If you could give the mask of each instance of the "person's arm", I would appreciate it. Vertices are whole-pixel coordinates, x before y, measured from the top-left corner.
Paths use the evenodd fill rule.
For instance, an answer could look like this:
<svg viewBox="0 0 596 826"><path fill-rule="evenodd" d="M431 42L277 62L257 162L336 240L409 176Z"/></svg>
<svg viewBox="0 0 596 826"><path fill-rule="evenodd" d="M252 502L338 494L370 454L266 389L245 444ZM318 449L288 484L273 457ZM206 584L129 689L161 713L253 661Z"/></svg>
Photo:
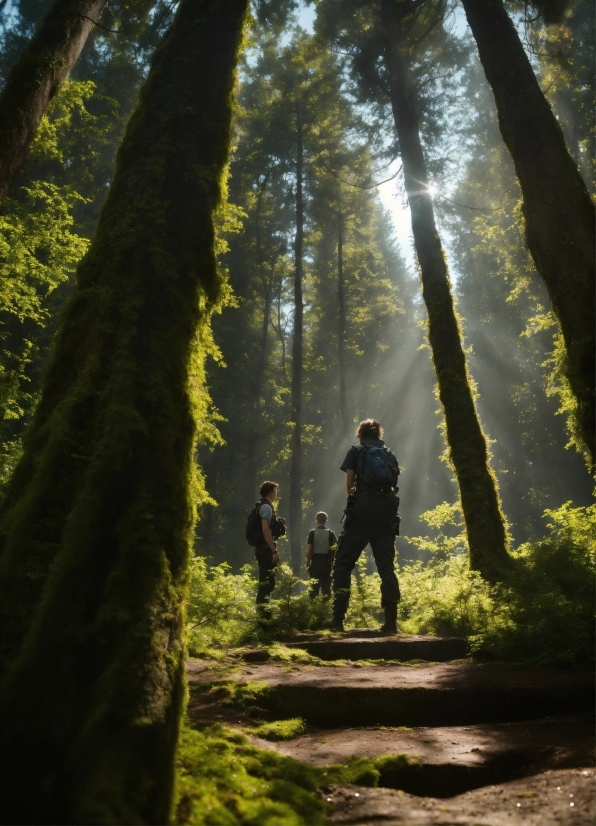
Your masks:
<svg viewBox="0 0 596 826"><path fill-rule="evenodd" d="M356 471L351 469L346 469L346 476L347 492L348 498L352 494L355 483Z"/></svg>
<svg viewBox="0 0 596 826"><path fill-rule="evenodd" d="M306 565L307 569L308 569L311 563L313 551L313 545L309 543L306 547Z"/></svg>
<svg viewBox="0 0 596 826"><path fill-rule="evenodd" d="M277 561L275 557L279 558L279 556L272 537L270 525L270 520L263 518L261 520L261 524L263 536L266 543L271 550L274 556L274 561Z"/></svg>

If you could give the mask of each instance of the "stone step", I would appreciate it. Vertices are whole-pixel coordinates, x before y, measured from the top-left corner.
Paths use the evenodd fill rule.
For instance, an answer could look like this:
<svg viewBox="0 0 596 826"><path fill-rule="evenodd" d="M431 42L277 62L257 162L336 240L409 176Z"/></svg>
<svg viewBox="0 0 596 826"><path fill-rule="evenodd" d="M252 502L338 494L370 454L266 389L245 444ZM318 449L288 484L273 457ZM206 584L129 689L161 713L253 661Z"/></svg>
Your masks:
<svg viewBox="0 0 596 826"><path fill-rule="evenodd" d="M330 786L325 791L325 797L333 807L329 820L336 826L358 826L378 824L384 826L466 826L571 826L593 826L596 801L596 790L593 765L586 768L550 771L499 785L491 785L447 799L428 797L417 797L383 788L368 788L354 785Z"/></svg>
<svg viewBox="0 0 596 826"><path fill-rule="evenodd" d="M358 636L352 633L346 636L337 638L315 638L309 637L286 643L287 647L304 649L310 654L326 661L345 660L395 660L399 661L424 660L436 662L444 662L465 658L469 652L466 639L453 637L407 636L381 637L373 632L374 636Z"/></svg>
<svg viewBox="0 0 596 826"><path fill-rule="evenodd" d="M545 771L583 767L592 761L594 742L594 715L590 714L518 723L494 724L473 726L400 729L374 728L319 730L282 742L273 743L253 738L259 747L273 749L277 752L312 765L323 766L346 762L352 757L376 758L388 755L405 755L407 760L400 759L388 762L381 769L380 786L399 789L411 794L435 797L449 797L491 784L496 784Z"/></svg>
<svg viewBox="0 0 596 826"><path fill-rule="evenodd" d="M267 690L259 694L258 706L274 718L302 717L311 724L323 728L347 726L448 726L508 722L589 711L593 706L594 682L592 674L584 672L575 673L546 668L521 669L509 666L444 663L436 664L357 666L287 666L267 663L248 666L239 673L229 674L227 678L243 682L256 681L268 685ZM219 677L201 664L195 671L189 664L188 675L190 683L217 683Z"/></svg>

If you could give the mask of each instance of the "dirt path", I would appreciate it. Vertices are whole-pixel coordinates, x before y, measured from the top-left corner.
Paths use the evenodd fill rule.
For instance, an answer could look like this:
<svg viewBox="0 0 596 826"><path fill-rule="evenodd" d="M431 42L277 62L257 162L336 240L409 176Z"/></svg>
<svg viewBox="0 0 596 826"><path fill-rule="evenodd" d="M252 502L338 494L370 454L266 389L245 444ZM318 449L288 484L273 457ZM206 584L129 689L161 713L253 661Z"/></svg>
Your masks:
<svg viewBox="0 0 596 826"><path fill-rule="evenodd" d="M378 758L386 755L405 756L381 765L378 788L335 786L324 791L334 805L333 823L491 824L544 823L593 824L596 820L593 761L594 733L592 675L582 672L476 664L449 656L462 654L463 641L400 637L387 640L368 633L335 639L305 636L287 645L302 662L276 662L262 647L244 651L235 664L208 665L200 661L189 661L188 676L191 690L190 715L199 721L217 720L247 731L258 719L270 721L301 717L307 724L306 732L287 741L274 743L252 737L254 743L316 766L347 762L352 757ZM563 804L559 786L574 796Z"/></svg>

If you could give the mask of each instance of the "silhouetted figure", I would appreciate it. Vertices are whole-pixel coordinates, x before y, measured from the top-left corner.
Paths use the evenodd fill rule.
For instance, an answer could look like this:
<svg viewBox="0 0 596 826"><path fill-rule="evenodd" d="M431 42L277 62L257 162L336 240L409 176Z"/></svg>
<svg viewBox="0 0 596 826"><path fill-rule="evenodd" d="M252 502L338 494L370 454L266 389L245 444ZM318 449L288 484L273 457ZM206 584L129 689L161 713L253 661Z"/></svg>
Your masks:
<svg viewBox="0 0 596 826"><path fill-rule="evenodd" d="M315 528L310 531L307 539L306 556L307 570L312 580L309 596L312 600L321 592L324 598L329 598L331 587L331 572L334 554L337 543L337 538L334 532L327 527L327 514L323 512L318 512L315 518Z"/></svg>
<svg viewBox="0 0 596 826"><path fill-rule="evenodd" d="M400 599L399 585L395 572L395 540L399 525L397 487L399 469L397 459L382 440L383 430L378 421L369 419L360 423L356 433L360 444L350 448L341 467L346 473L348 499L344 528L339 540L333 575L334 602L333 609L333 619L329 626L333 630L343 630L343 623L350 599L351 574L362 551L369 542L381 581L381 604L385 613L385 622L380 632L387 635L397 634L397 605Z"/></svg>
<svg viewBox="0 0 596 826"><path fill-rule="evenodd" d="M275 569L280 561L275 540L285 533L285 526L282 520L276 516L273 504L277 496L279 484L269 481L265 481L260 488L261 501L257 502L248 519L246 537L250 544L255 545L255 556L258 562L259 580L256 601L259 620L271 620L271 612L268 606L271 594L275 588L276 578Z"/></svg>

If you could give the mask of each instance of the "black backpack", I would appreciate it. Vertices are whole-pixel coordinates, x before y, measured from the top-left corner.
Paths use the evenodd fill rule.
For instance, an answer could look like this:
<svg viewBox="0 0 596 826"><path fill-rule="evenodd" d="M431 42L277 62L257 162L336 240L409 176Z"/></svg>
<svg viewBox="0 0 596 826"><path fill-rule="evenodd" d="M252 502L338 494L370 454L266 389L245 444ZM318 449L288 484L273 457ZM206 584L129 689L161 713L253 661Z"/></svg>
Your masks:
<svg viewBox="0 0 596 826"><path fill-rule="evenodd" d="M261 525L261 518L259 515L260 508L264 503L271 504L268 499L263 499L256 503L254 507L248 515L245 532L245 537L249 545L256 547L265 543ZM274 540L286 534L285 519L276 516L275 511L272 506L271 532Z"/></svg>
<svg viewBox="0 0 596 826"><path fill-rule="evenodd" d="M358 454L356 477L357 488L360 492L364 491L387 492L397 488L399 469L397 458L387 447L373 445L361 444L356 447Z"/></svg>
<svg viewBox="0 0 596 826"><path fill-rule="evenodd" d="M260 508L267 500L264 499L257 502L249 514L247 520L245 532L245 537L249 545L256 547L261 544L264 544L264 540L259 513Z"/></svg>

